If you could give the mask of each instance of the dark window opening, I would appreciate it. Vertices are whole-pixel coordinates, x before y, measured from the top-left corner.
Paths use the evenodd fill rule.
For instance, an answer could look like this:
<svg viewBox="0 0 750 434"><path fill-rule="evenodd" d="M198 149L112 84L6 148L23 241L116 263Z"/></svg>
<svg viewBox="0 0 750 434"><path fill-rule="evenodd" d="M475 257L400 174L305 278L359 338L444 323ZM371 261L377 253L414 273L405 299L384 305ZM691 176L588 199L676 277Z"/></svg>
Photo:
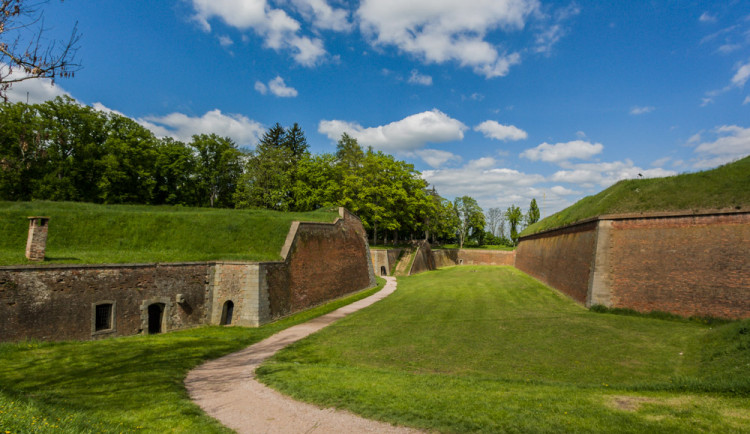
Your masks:
<svg viewBox="0 0 750 434"><path fill-rule="evenodd" d="M381 266L381 275L383 276L387 275L387 271L385 266Z"/></svg>
<svg viewBox="0 0 750 434"><path fill-rule="evenodd" d="M95 331L107 330L112 328L112 304L100 304L95 306Z"/></svg>
<svg viewBox="0 0 750 434"><path fill-rule="evenodd" d="M223 325L231 325L232 321L234 304L230 299L224 303L222 313L220 324Z"/></svg>
<svg viewBox="0 0 750 434"><path fill-rule="evenodd" d="M162 325L164 309L164 304L160 303L155 303L148 306L148 330L149 334L157 334L162 332Z"/></svg>

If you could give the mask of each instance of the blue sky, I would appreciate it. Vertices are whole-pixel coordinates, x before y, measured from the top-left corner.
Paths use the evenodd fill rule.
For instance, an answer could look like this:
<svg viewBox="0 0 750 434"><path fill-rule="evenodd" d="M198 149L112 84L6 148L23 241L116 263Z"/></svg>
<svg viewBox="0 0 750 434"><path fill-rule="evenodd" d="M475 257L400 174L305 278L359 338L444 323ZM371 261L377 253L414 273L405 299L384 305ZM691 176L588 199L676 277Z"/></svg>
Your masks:
<svg viewBox="0 0 750 434"><path fill-rule="evenodd" d="M232 137L240 146L253 147L266 128L278 122L286 126L299 122L314 153L332 152L342 131L358 138L360 144L388 152L415 165L445 198L466 194L476 198L485 209L516 204L526 209L532 197L538 199L544 217L623 178L661 176L704 169L750 154L750 1L629 1L623 2L512 0L367 0L356 2L337 0L231 0L95 1L48 2L43 11L47 38L65 38L76 21L81 35L78 54L82 67L73 79L59 80L53 88L48 82L28 81L13 87L11 99L37 102L63 93L102 110L113 110L137 120L160 136L169 135L186 141L195 133L212 132Z"/></svg>

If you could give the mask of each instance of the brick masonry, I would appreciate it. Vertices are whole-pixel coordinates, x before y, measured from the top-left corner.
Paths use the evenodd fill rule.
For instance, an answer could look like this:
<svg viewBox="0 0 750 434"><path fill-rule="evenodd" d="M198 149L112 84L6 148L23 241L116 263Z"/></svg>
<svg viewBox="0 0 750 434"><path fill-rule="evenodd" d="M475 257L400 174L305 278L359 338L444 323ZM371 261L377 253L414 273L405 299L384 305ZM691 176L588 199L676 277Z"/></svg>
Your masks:
<svg viewBox="0 0 750 434"><path fill-rule="evenodd" d="M398 260L403 249L397 248L399 249L370 249L370 253L375 274L379 276L384 275L390 275Z"/></svg>
<svg viewBox="0 0 750 434"><path fill-rule="evenodd" d="M717 213L649 214L604 216L564 228L522 238L517 250L516 267L586 305L601 304L611 307L629 308L645 312L657 310L688 316L696 315L729 318L750 318L750 212Z"/></svg>
<svg viewBox="0 0 750 434"><path fill-rule="evenodd" d="M374 285L375 281L365 233L359 218L340 208L341 217L335 223L293 223L282 253L283 261L254 263L246 262L177 263L167 264L132 264L0 267L0 341L17 341L25 339L56 340L82 340L147 333L149 328L149 305L157 304L163 311L161 332L208 324L220 324L224 305L228 300L234 304L232 324L254 326ZM95 325L96 305L111 304L113 314L110 328L97 331Z"/></svg>
<svg viewBox="0 0 750 434"><path fill-rule="evenodd" d="M420 241L417 245L414 260L407 274L412 275L427 271L436 269L436 263L429 242L425 241Z"/></svg>
<svg viewBox="0 0 750 434"><path fill-rule="evenodd" d="M25 254L26 258L32 261L42 261L45 257L48 229L49 217L37 217L29 217L29 229Z"/></svg>

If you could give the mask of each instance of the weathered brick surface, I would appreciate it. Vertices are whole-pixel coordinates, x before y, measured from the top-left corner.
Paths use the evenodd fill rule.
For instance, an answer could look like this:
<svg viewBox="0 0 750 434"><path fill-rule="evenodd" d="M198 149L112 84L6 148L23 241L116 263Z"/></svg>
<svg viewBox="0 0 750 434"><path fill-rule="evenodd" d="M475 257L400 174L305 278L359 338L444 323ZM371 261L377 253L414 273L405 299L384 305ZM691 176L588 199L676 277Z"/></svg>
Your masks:
<svg viewBox="0 0 750 434"><path fill-rule="evenodd" d="M110 265L102 266L36 267L0 267L0 341L15 341L28 338L47 340L88 339L101 337L130 335L138 333L142 329L141 307L145 300L171 300L165 314L167 331L202 324L205 317L207 263L193 264ZM103 301L115 301L115 329L110 333L92 333L92 312L94 304ZM185 304L179 304L174 301L177 293L184 294Z"/></svg>
<svg viewBox="0 0 750 434"><path fill-rule="evenodd" d="M515 251L486 250L476 249L443 249L439 250L433 250L433 253L437 267L460 265L514 265L515 259Z"/></svg>
<svg viewBox="0 0 750 434"><path fill-rule="evenodd" d="M374 276L365 232L358 218L344 210L343 216L335 224L315 223L300 223L295 237L285 261L286 267L271 269L266 274L271 318L277 318L374 285Z"/></svg>
<svg viewBox="0 0 750 434"><path fill-rule="evenodd" d="M595 248L597 222L593 221L552 232L526 237L519 243L515 253L515 267L566 294L581 303L586 303L588 289Z"/></svg>
<svg viewBox="0 0 750 434"><path fill-rule="evenodd" d="M427 271L436 269L436 265L430 245L427 241L422 241L417 244L417 249L415 253L415 257L410 270L408 274L412 275Z"/></svg>
<svg viewBox="0 0 750 434"><path fill-rule="evenodd" d="M613 306L645 311L660 310L687 316L696 315L732 318L750 317L750 214L731 214L729 215L687 216L667 218L650 218L613 221L609 250L609 263Z"/></svg>

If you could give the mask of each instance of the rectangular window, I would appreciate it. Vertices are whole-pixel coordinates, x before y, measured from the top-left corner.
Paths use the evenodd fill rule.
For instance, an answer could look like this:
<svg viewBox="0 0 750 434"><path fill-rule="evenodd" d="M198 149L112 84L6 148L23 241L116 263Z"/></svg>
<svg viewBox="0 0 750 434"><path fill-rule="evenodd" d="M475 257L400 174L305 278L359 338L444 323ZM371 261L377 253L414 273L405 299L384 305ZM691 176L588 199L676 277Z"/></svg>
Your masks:
<svg viewBox="0 0 750 434"><path fill-rule="evenodd" d="M95 331L108 330L112 328L112 304L100 304L95 306Z"/></svg>

